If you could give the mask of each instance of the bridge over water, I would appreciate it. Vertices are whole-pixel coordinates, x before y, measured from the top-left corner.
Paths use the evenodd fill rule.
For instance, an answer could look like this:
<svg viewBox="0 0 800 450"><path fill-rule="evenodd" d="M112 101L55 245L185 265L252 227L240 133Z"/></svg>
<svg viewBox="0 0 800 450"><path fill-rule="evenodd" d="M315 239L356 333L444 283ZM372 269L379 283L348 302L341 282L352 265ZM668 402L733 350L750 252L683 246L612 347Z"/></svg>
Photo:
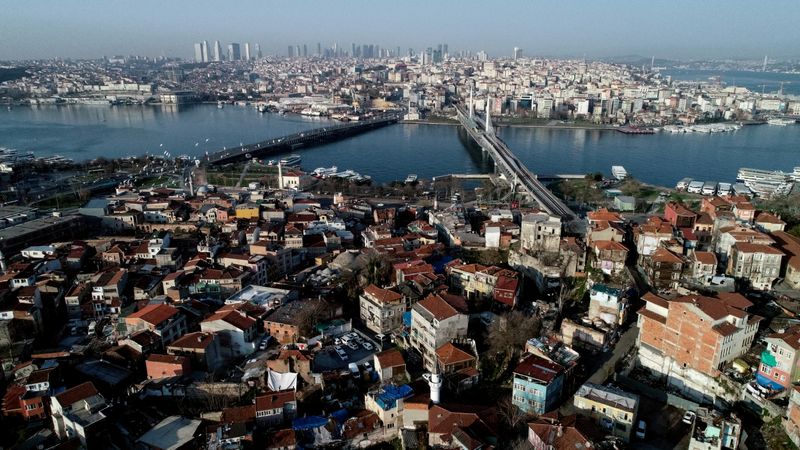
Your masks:
<svg viewBox="0 0 800 450"><path fill-rule="evenodd" d="M248 160L254 158L262 158L278 153L289 152L298 148L325 144L353 136L397 122L400 117L396 115L387 115L367 120L351 122L345 124L323 127L304 131L281 137L268 139L260 142L225 149L209 154L204 162L210 165L217 165Z"/></svg>
<svg viewBox="0 0 800 450"><path fill-rule="evenodd" d="M540 180L527 168L495 133L489 116L487 113L484 129L477 123L475 115L471 105L468 113L462 105L455 105L459 121L470 136L478 145L494 159L496 171L512 186L512 190L532 198L542 210L566 220L571 220L575 218L575 213L569 209L566 205L544 186Z"/></svg>

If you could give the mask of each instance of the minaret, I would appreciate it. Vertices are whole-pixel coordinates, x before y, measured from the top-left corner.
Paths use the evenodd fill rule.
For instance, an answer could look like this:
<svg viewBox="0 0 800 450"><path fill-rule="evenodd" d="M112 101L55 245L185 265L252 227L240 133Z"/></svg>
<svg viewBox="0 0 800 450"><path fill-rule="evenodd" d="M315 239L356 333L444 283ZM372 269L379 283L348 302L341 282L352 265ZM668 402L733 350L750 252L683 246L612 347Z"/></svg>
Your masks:
<svg viewBox="0 0 800 450"><path fill-rule="evenodd" d="M422 376L428 382L430 390L430 399L433 404L439 404L441 397L442 378L439 373L438 366L438 361L435 361L433 373L427 373Z"/></svg>
<svg viewBox="0 0 800 450"><path fill-rule="evenodd" d="M491 98L487 96L486 105L486 115L485 130L488 134L492 132L492 127L490 115L491 102Z"/></svg>
<svg viewBox="0 0 800 450"><path fill-rule="evenodd" d="M470 83L470 90L469 95L470 93L469 100L469 117L472 119L474 116L474 109L473 90L473 86L471 82Z"/></svg>
<svg viewBox="0 0 800 450"><path fill-rule="evenodd" d="M283 189L282 167L282 164L280 160L278 162L278 189Z"/></svg>
<svg viewBox="0 0 800 450"><path fill-rule="evenodd" d="M193 171L190 171L189 174L188 179L189 177L188 181L190 192L190 197L194 197L193 178Z"/></svg>
<svg viewBox="0 0 800 450"><path fill-rule="evenodd" d="M0 250L0 271L2 271L2 273L5 273L7 269L7 265L6 260L4 255Z"/></svg>

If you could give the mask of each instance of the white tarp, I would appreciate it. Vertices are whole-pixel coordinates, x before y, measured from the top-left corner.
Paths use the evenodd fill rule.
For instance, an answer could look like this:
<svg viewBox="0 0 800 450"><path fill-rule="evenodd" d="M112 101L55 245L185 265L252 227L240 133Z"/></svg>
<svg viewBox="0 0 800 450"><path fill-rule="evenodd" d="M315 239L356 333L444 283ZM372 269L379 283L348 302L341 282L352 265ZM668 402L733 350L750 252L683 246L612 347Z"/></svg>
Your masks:
<svg viewBox="0 0 800 450"><path fill-rule="evenodd" d="M298 374L290 372L284 373L275 372L268 368L267 380L269 389L273 391L278 391L290 389L296 390Z"/></svg>

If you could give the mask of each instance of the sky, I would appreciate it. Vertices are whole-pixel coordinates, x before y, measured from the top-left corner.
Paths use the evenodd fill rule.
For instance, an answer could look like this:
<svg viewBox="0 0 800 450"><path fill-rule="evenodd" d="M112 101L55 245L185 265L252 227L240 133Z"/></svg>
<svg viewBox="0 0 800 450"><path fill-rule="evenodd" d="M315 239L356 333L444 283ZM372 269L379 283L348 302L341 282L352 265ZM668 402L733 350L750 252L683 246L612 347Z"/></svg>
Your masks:
<svg viewBox="0 0 800 450"><path fill-rule="evenodd" d="M419 50L445 42L452 53L458 50L485 51L491 56L511 55L513 47L521 47L526 55L599 58L630 55L674 59L731 58L800 58L800 0L771 0L765 3L749 0L593 0L579 1L565 0L489 1L461 0L250 0L231 1L183 0L0 0L0 60L34 59L58 57L85 58L120 55L193 57L193 42L219 40L223 46L230 42L260 43L263 53L286 55L288 45L307 44L310 53L318 41L327 48L335 42L349 50L351 43L372 43L383 47Z"/></svg>

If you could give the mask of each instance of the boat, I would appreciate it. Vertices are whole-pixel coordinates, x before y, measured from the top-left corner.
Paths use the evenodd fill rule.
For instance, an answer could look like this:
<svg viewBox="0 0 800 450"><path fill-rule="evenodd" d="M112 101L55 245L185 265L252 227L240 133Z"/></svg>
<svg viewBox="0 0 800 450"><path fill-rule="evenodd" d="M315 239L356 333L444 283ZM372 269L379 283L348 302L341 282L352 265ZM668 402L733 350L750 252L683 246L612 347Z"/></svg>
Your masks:
<svg viewBox="0 0 800 450"><path fill-rule="evenodd" d="M612 175L618 180L622 181L623 180L629 175L623 166L612 166L611 171Z"/></svg>
<svg viewBox="0 0 800 450"><path fill-rule="evenodd" d="M257 109L259 113L263 113L267 112L267 106L263 104L259 104L261 105L258 105Z"/></svg>
<svg viewBox="0 0 800 450"><path fill-rule="evenodd" d="M418 177L416 174L410 174L406 177L405 182L407 184L413 183L417 181Z"/></svg>
<svg viewBox="0 0 800 450"><path fill-rule="evenodd" d="M788 173L778 170L768 170L748 168L740 168L737 174L737 180L745 185L756 195L764 197L770 197L778 195L785 195L791 192L795 182L800 182L800 172L796 167L793 173Z"/></svg>
<svg viewBox="0 0 800 450"><path fill-rule="evenodd" d="M302 159L300 155L293 154L293 155L288 156L280 160L280 164L283 166L294 166L299 165Z"/></svg>
<svg viewBox="0 0 800 450"><path fill-rule="evenodd" d="M224 103L223 101L219 101L217 102L217 106L219 109L223 109L224 107Z"/></svg>
<svg viewBox="0 0 800 450"><path fill-rule="evenodd" d="M316 169L312 172L312 175L318 178L326 178L331 175L336 173L338 169L337 166L333 166L329 168L321 167L320 167Z"/></svg>
<svg viewBox="0 0 800 450"><path fill-rule="evenodd" d="M269 166L273 166L277 165L277 161L275 160L269 160L268 163Z"/></svg>
<svg viewBox="0 0 800 450"><path fill-rule="evenodd" d="M797 123L794 119L772 118L767 121L767 124L771 125L784 126L785 126Z"/></svg>

